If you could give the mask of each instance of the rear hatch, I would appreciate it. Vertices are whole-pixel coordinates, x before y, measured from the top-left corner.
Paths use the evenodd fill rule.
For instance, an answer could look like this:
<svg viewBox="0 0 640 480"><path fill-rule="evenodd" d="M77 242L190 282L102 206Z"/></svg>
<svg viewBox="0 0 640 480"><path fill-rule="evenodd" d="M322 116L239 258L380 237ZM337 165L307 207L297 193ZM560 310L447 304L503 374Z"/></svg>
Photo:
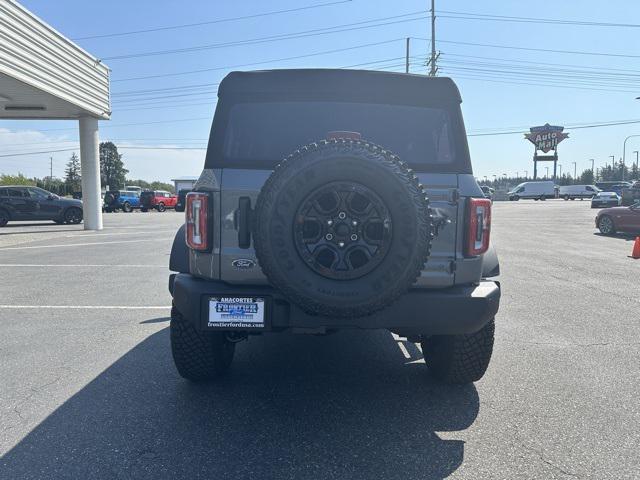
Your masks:
<svg viewBox="0 0 640 480"><path fill-rule="evenodd" d="M437 225L438 233L432 244L431 255L417 283L422 286L443 287L453 285L455 278L455 264L459 215L457 197L459 171L470 173L465 136L458 104L423 106L322 99L292 101L287 98L271 98L267 101L234 104L224 111L226 128L220 146L218 162L207 164L218 172L222 193L220 207L221 230L220 243L220 278L231 283L266 283L266 279L257 265L252 239L245 234L248 230L247 214L255 205L258 194L277 162L301 146L324 139L331 132L356 132L364 140L380 145L397 154L417 172L421 182L426 188Z"/></svg>
<svg viewBox="0 0 640 480"><path fill-rule="evenodd" d="M149 191L145 191L140 194L140 205L143 207L148 207L146 208L153 206L154 194L155 196L154 192Z"/></svg>

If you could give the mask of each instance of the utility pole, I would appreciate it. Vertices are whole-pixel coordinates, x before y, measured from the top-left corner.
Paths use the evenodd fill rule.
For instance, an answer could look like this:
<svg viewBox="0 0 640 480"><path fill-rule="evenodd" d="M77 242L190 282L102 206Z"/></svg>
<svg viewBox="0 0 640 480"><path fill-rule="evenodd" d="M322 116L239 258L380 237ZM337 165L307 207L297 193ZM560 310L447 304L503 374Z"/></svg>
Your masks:
<svg viewBox="0 0 640 480"><path fill-rule="evenodd" d="M574 166L574 183L577 176L577 162L573 161L575 162L572 162Z"/></svg>
<svg viewBox="0 0 640 480"><path fill-rule="evenodd" d="M405 69L405 73L409 73L410 67L410 37L406 37L406 56Z"/></svg>
<svg viewBox="0 0 640 480"><path fill-rule="evenodd" d="M529 171L525 170L525 179L529 178L528 177L528 172Z"/></svg>
<svg viewBox="0 0 640 480"><path fill-rule="evenodd" d="M437 71L436 64L436 47L435 24L435 0L431 0L431 57L429 62L430 66L429 76L435 76Z"/></svg>
<svg viewBox="0 0 640 480"><path fill-rule="evenodd" d="M562 164L558 164L559 170L559 177L562 177Z"/></svg>
<svg viewBox="0 0 640 480"><path fill-rule="evenodd" d="M54 158L50 157L50 181L52 181L52 176L53 178L52 171L53 163L53 159Z"/></svg>
<svg viewBox="0 0 640 480"><path fill-rule="evenodd" d="M638 156L639 152L639 151L632 152L636 154L636 163L635 161L636 167L636 175L637 179L640 179L639 164Z"/></svg>
<svg viewBox="0 0 640 480"><path fill-rule="evenodd" d="M592 164L592 168L591 170L593 175L595 175L594 166L595 159L594 161L594 159L590 159L590 160Z"/></svg>

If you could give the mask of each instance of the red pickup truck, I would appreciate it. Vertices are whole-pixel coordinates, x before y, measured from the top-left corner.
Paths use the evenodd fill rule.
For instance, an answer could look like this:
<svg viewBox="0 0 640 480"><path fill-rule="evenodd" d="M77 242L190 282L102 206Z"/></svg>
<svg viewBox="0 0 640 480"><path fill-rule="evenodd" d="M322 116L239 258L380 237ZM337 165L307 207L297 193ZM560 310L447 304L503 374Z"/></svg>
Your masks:
<svg viewBox="0 0 640 480"><path fill-rule="evenodd" d="M176 195L166 191L161 191L143 191L140 196L140 207L142 212L146 212L151 209L155 209L160 212L164 211L168 208L175 208L177 201L177 197Z"/></svg>

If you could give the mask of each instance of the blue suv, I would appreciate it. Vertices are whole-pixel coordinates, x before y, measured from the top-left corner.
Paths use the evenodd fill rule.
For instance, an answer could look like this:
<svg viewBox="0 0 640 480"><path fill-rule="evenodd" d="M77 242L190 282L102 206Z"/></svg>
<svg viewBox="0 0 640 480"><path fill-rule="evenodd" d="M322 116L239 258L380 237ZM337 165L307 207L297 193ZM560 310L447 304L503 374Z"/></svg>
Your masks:
<svg viewBox="0 0 640 480"><path fill-rule="evenodd" d="M136 208L140 208L140 194L136 191L129 191L122 190L118 191L107 191L104 197L104 211L109 212L117 211L121 209L124 212L130 212Z"/></svg>

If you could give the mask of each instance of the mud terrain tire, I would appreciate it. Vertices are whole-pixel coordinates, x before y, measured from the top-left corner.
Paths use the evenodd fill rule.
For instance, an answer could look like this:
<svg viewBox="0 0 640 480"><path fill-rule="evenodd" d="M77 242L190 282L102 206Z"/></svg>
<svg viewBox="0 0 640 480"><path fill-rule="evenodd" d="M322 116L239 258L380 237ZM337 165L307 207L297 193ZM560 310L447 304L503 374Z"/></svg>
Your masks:
<svg viewBox="0 0 640 480"><path fill-rule="evenodd" d="M335 139L310 144L296 151L280 163L263 186L256 203L253 230L254 245L260 266L271 283L291 301L309 313L330 317L355 317L368 315L392 303L415 282L428 257L433 236L432 218L425 192L417 177L397 156L381 147L364 141Z"/></svg>

